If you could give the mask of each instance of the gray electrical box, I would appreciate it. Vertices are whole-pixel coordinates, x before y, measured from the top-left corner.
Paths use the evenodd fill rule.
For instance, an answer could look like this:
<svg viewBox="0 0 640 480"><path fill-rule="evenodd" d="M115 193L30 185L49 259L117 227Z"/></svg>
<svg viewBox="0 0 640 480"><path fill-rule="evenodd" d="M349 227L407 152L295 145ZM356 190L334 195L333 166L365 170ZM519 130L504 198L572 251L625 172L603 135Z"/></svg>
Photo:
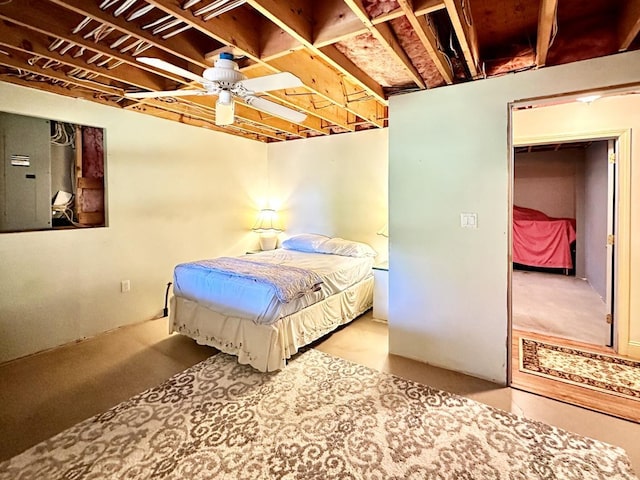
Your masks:
<svg viewBox="0 0 640 480"><path fill-rule="evenodd" d="M51 172L50 121L45 119L0 112L0 153L2 157L0 168L0 231L6 232L28 230L38 230L51 228Z"/></svg>

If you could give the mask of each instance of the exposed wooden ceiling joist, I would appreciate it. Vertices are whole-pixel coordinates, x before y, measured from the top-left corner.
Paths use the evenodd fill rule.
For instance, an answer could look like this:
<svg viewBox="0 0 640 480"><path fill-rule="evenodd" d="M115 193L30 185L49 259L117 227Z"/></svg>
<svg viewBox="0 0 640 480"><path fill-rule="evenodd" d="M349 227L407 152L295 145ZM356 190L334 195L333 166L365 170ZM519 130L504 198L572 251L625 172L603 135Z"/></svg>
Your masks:
<svg viewBox="0 0 640 480"><path fill-rule="evenodd" d="M438 49L438 40L428 23L424 15L418 16L414 13L412 4L410 0L398 0L400 6L424 47L442 76L448 84L453 83L453 72L449 62L445 55Z"/></svg>
<svg viewBox="0 0 640 480"><path fill-rule="evenodd" d="M539 10L537 34L536 61L535 61L537 66L543 66L546 64L548 52L551 43L557 12L558 0L541 0Z"/></svg>
<svg viewBox="0 0 640 480"><path fill-rule="evenodd" d="M426 84L418 71L400 44L391 28L387 23L375 24L370 19L362 0L345 0L345 2L368 29L372 34L388 52L394 56L406 70L416 84L421 88L426 88Z"/></svg>
<svg viewBox="0 0 640 480"><path fill-rule="evenodd" d="M171 37L170 41L164 41L156 35L154 35L147 29L139 28L132 22L128 22L124 16L114 16L99 8L98 4L92 1L80 0L49 0L50 2L73 11L80 15L87 16L104 24L122 31L129 31L134 33L136 37L143 40L157 49L163 50L182 59L196 64L203 68L208 66L204 61L201 53L194 45L181 35L177 36Z"/></svg>
<svg viewBox="0 0 640 480"><path fill-rule="evenodd" d="M316 48L314 44L313 31L314 17L312 12L306 11L307 7L306 2L300 0L295 4L285 5L282 1L270 0L248 0L249 4L314 54L319 56L354 83L364 89L379 101L387 103L382 87L341 53L335 47L329 46L323 49Z"/></svg>
<svg viewBox="0 0 640 480"><path fill-rule="evenodd" d="M58 49L50 50L52 43L43 33L31 31L25 27L14 25L8 22L1 22L0 27L0 45L18 50L50 60L54 60L64 64L85 70L93 74L100 75L113 80L120 80L125 77L129 84L145 89L154 90L160 90L166 87L165 82L157 76L124 63L113 69L107 66L99 67L95 63L89 64L77 55L81 46L77 46L63 54L59 53L69 44L61 45ZM92 56L92 53L86 53L82 56Z"/></svg>
<svg viewBox="0 0 640 480"><path fill-rule="evenodd" d="M627 50L640 32L640 0L627 0L624 5L620 17L620 23L618 28L620 41L620 45L619 50Z"/></svg>
<svg viewBox="0 0 640 480"><path fill-rule="evenodd" d="M640 0L591 0L586 4L575 0L541 0L538 7L497 0L245 0L3 0L0 7L0 80L147 114L263 142L280 141L388 126L388 95L463 81L531 68L585 59L640 48ZM141 56L157 58L200 76L222 50L234 53L241 72L250 78L291 71L304 85L252 94L306 114L306 119L293 123L236 100L235 124L221 127L215 125L217 91L209 84L209 95L134 100L122 97L125 92L200 88L205 85L136 60ZM537 29L536 64L531 45ZM561 27L554 43L557 21ZM610 32L606 39L599 33Z"/></svg>
<svg viewBox="0 0 640 480"><path fill-rule="evenodd" d="M478 64L479 54L477 35L468 1L464 0L444 0L445 7L449 16L464 56L467 67L472 78L477 78L479 75L479 68Z"/></svg>

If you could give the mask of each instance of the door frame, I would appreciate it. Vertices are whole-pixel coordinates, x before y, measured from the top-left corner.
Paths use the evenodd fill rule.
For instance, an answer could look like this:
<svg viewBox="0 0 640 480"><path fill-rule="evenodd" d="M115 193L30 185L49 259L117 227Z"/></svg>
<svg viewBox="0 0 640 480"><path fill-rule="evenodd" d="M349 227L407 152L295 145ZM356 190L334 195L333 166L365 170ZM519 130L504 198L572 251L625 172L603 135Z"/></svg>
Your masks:
<svg viewBox="0 0 640 480"><path fill-rule="evenodd" d="M613 341L618 354L640 358L640 342L631 341L629 337L630 325L630 256L631 196L631 129L618 129L588 130L567 134L554 134L526 137L514 137L512 113L514 108L521 107L523 103L510 103L509 108L509 170L508 201L509 208L508 217L508 268L507 291L508 326L507 345L507 377L508 385L512 385L512 290L513 286L512 279L513 268L512 261L514 173L515 147L586 140L615 140L617 148L617 175L618 179L617 200L617 211L615 231L614 272L614 302L615 322L617 326ZM532 102L527 105L543 106Z"/></svg>

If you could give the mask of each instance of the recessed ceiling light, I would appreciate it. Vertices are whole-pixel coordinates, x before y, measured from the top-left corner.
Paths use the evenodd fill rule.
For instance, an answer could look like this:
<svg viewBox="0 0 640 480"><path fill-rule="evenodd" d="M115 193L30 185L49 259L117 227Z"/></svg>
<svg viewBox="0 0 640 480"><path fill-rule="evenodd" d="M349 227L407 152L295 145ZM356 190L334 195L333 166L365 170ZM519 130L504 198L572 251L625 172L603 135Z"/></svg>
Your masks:
<svg viewBox="0 0 640 480"><path fill-rule="evenodd" d="M602 95L595 94L594 95L590 95L577 98L576 100L583 103L590 103L602 97L600 96Z"/></svg>

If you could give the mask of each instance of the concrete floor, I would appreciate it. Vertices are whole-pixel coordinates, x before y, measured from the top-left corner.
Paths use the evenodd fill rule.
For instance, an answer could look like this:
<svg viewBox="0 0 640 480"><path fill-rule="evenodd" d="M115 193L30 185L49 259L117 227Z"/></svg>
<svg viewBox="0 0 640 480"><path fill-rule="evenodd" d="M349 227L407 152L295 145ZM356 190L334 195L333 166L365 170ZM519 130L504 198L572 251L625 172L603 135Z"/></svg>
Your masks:
<svg viewBox="0 0 640 480"><path fill-rule="evenodd" d="M587 281L573 276L541 272L514 270L512 280L512 310L513 328L520 330L527 331L603 346L608 343L610 326L605 321L606 305L598 294Z"/></svg>
<svg viewBox="0 0 640 480"><path fill-rule="evenodd" d="M161 319L119 329L92 339L0 365L0 460L6 459L94 414L98 413L214 354L215 349L199 346L184 336L167 334L167 319ZM469 397L486 404L626 448L636 472L640 472L640 425L478 379L388 354L388 340L387 325L374 320L370 312L314 345L316 349L383 371Z"/></svg>

